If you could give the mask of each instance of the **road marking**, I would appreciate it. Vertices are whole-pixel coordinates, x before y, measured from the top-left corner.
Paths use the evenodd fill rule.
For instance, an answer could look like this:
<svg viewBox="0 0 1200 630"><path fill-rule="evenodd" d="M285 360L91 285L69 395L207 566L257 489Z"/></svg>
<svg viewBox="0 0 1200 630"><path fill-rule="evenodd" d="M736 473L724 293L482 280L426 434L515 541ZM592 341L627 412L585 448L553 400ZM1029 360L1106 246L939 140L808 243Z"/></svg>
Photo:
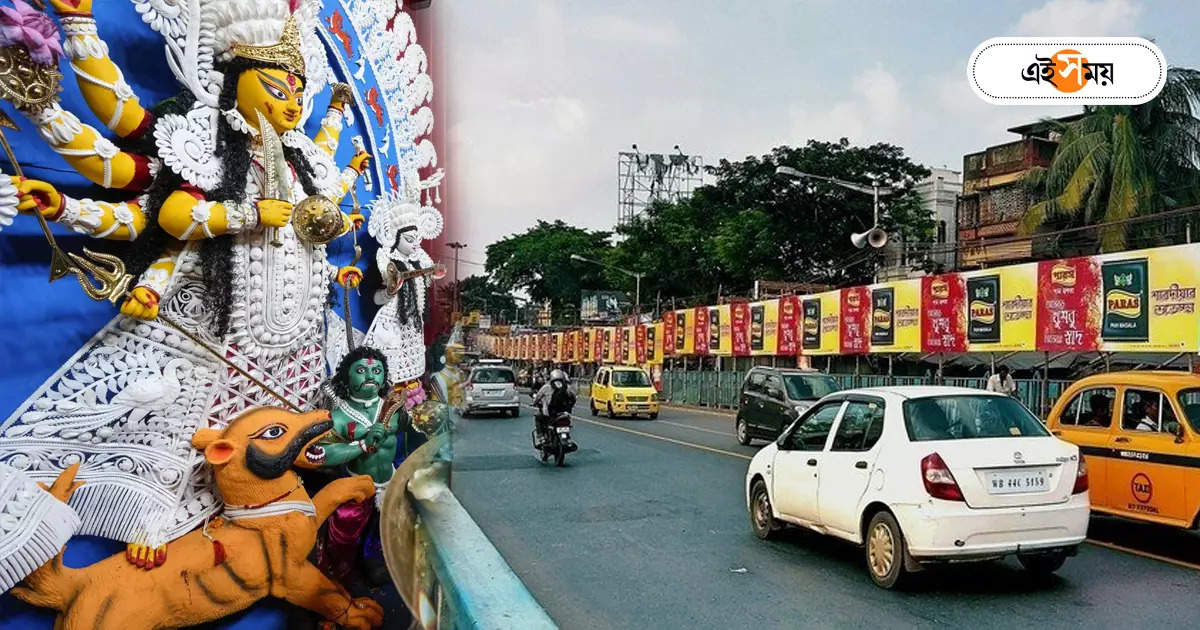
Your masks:
<svg viewBox="0 0 1200 630"><path fill-rule="evenodd" d="M710 433L727 437L736 437L733 433L708 429L685 424L661 420L657 420L654 424L664 424Z"/></svg>
<svg viewBox="0 0 1200 630"><path fill-rule="evenodd" d="M1132 548L1127 547L1104 541L1089 538L1085 541L1096 546L1147 558L1163 562L1184 568L1200 571L1200 564L1196 564Z"/></svg>
<svg viewBox="0 0 1200 630"><path fill-rule="evenodd" d="M736 416L736 410L712 410L698 407L674 405L664 403L660 406L676 410L692 412L729 418L732 418Z"/></svg>
<svg viewBox="0 0 1200 630"><path fill-rule="evenodd" d="M607 428L676 444L688 447L746 460L752 460L751 456L679 440L655 434L631 429L588 419L576 416L571 416L579 421Z"/></svg>

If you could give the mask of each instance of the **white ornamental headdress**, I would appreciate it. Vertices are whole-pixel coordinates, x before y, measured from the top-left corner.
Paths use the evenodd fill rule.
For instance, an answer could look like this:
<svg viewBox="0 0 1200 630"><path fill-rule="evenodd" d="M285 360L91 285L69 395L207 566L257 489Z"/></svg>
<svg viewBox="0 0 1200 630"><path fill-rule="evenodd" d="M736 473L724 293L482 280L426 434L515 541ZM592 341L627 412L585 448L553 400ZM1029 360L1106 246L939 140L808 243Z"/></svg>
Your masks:
<svg viewBox="0 0 1200 630"><path fill-rule="evenodd" d="M394 191L379 198L371 204L368 225L368 234L380 244L378 256L379 261L385 261L379 268L386 269L386 256L395 241L397 231L403 227L414 226L422 241L431 240L440 235L443 229L443 218L436 208L428 205L420 206L400 191Z"/></svg>
<svg viewBox="0 0 1200 630"><path fill-rule="evenodd" d="M319 0L132 0L145 22L164 37L168 64L176 79L188 88L197 99L193 109L185 115L165 115L155 127L155 142L164 163L190 183L207 190L220 184L221 162L215 155L219 95L225 78L216 66L237 56L268 62L304 76L306 86L300 126L311 113L314 99L331 81L332 74L324 48L317 33ZM294 137L303 134L286 134L285 144L310 144ZM231 121L235 128L245 133L248 129ZM306 155L315 152L303 145ZM317 169L323 173L333 167Z"/></svg>

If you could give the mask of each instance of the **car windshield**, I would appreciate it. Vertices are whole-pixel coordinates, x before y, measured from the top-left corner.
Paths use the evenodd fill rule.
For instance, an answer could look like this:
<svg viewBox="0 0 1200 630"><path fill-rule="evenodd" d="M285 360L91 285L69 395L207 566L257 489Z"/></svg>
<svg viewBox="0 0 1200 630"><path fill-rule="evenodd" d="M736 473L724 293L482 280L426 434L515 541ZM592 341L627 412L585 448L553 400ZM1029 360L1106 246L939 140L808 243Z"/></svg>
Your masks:
<svg viewBox="0 0 1200 630"><path fill-rule="evenodd" d="M1200 388L1184 389L1178 393L1178 399L1181 407L1189 423L1194 431L1200 432Z"/></svg>
<svg viewBox="0 0 1200 630"><path fill-rule="evenodd" d="M841 389L836 380L826 375L784 375L784 381L786 385L789 399L794 400L816 400Z"/></svg>
<svg viewBox="0 0 1200 630"><path fill-rule="evenodd" d="M612 385L619 387L649 387L650 383L649 379L645 372L638 370L617 370L612 373Z"/></svg>
<svg viewBox="0 0 1200 630"><path fill-rule="evenodd" d="M912 441L948 440L978 438L1046 436L1047 432L1039 420L1020 403L1013 398L1002 396L970 395L951 395L911 399L903 402L903 412L908 433Z"/></svg>
<svg viewBox="0 0 1200 630"><path fill-rule="evenodd" d="M471 382L481 384L491 384L514 383L514 375L512 371L508 369L492 368L486 369L476 369L471 376Z"/></svg>

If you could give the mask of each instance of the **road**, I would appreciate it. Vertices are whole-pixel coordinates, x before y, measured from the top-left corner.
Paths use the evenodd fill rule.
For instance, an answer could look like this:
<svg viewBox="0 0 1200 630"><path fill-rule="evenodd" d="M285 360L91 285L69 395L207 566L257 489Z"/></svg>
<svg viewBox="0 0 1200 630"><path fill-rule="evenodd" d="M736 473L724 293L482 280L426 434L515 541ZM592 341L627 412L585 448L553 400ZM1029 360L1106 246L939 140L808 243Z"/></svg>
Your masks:
<svg viewBox="0 0 1200 630"><path fill-rule="evenodd" d="M1179 628L1195 626L1200 570L1095 545L1086 545L1049 581L1033 584L1014 560L951 567L924 573L914 590L890 593L871 584L859 547L804 531L789 531L779 541L761 542L750 531L742 489L747 460L757 449L736 444L728 416L665 408L657 421L582 417L576 422L575 437L580 446L563 469L539 463L530 446L531 417L527 409L520 418L471 418L457 421L453 489L471 515L558 624L565 629L862 627L869 622L891 628L941 625L978 628L1045 627L1132 627ZM1132 548L1149 539L1160 539L1153 551L1190 561L1200 552L1200 536L1129 524L1117 519L1095 518L1091 527L1107 541Z"/></svg>

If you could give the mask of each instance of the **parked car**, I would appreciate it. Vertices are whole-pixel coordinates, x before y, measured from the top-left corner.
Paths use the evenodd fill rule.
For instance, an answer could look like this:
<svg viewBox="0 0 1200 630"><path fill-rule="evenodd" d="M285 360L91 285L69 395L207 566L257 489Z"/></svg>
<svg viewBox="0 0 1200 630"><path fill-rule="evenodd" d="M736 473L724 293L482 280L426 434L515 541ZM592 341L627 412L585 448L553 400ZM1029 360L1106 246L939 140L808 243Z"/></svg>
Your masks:
<svg viewBox="0 0 1200 630"><path fill-rule="evenodd" d="M1012 397L970 389L945 387L887 387L849 390L823 397L773 443L760 450L749 465L744 486L752 528L759 538L770 538L787 522L864 545L869 576L879 586L892 589L909 574L933 563L987 560L1014 554L1028 571L1039 574L1054 573L1085 539L1089 513L1087 468L1077 446L1055 438L1029 410Z"/></svg>
<svg viewBox="0 0 1200 630"><path fill-rule="evenodd" d="M464 387L464 404L460 411L464 417L483 411L506 413L516 418L520 413L519 397L516 388L514 370L506 365L484 364L472 368Z"/></svg>
<svg viewBox="0 0 1200 630"><path fill-rule="evenodd" d="M740 444L749 445L753 439L773 440L805 410L822 397L840 389L838 382L828 375L812 370L764 367L755 367L748 372L742 383L735 426L735 433Z"/></svg>
<svg viewBox="0 0 1200 630"><path fill-rule="evenodd" d="M1084 378L1070 385L1059 398L1049 415L1048 425L1053 434L1079 446L1086 458L1092 481L1091 496L1092 509L1099 512L1179 527L1194 528L1200 526L1200 407L1200 375L1183 372L1153 371L1132 371L1098 374Z"/></svg>
<svg viewBox="0 0 1200 630"><path fill-rule="evenodd" d="M622 415L636 416L645 415L652 419L657 419L659 412L659 404L657 392L645 370L637 367L615 366L604 366L598 370L591 384L590 412L594 417L604 410L610 419Z"/></svg>

